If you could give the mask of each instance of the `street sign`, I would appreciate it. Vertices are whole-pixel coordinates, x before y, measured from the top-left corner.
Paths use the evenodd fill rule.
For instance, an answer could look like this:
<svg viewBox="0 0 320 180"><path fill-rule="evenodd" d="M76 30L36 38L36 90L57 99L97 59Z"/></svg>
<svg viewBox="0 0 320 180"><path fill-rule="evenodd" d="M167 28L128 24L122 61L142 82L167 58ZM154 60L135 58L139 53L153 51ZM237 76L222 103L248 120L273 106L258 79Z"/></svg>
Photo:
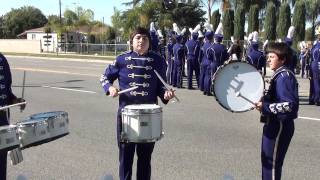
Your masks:
<svg viewBox="0 0 320 180"><path fill-rule="evenodd" d="M45 38L52 38L52 36L50 35L47 36L46 34L45 36L42 37Z"/></svg>

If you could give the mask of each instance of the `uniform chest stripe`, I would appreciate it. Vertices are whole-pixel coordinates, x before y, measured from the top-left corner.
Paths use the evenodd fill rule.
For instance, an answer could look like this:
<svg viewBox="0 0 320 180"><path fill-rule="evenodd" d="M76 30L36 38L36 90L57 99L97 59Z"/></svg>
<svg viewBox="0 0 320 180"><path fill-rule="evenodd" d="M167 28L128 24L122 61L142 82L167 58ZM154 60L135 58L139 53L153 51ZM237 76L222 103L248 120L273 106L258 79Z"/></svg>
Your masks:
<svg viewBox="0 0 320 180"><path fill-rule="evenodd" d="M126 66L128 67L126 68L131 69L135 69L133 68L141 69L152 70L152 66L135 66L132 64Z"/></svg>
<svg viewBox="0 0 320 180"><path fill-rule="evenodd" d="M129 85L133 87L136 86L149 87L150 84L145 82L144 82L141 84L134 82L130 82Z"/></svg>
<svg viewBox="0 0 320 180"><path fill-rule="evenodd" d="M142 78L147 79L151 78L151 75L146 74L138 75L140 74L130 73L132 74L128 74L128 77L132 78L139 77L144 77Z"/></svg>
<svg viewBox="0 0 320 180"><path fill-rule="evenodd" d="M148 57L144 57L138 58L139 57L134 57L128 56L130 57L125 57L125 60L129 61L132 60L139 60L151 62L153 61L153 58Z"/></svg>

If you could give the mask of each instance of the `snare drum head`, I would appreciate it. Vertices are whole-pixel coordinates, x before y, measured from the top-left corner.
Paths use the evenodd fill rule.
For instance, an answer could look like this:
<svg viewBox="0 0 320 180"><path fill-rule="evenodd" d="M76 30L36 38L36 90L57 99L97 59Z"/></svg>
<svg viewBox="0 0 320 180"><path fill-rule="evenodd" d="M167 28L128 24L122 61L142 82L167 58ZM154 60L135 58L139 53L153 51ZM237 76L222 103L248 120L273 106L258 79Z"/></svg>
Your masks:
<svg viewBox="0 0 320 180"><path fill-rule="evenodd" d="M232 62L219 69L216 73L214 77L214 90L215 96L217 100L221 105L221 106L230 111L235 112L242 112L250 110L254 108L254 105L245 100L237 95L237 92L240 92L242 96L246 97L253 102L258 102L261 98L263 94L264 88L264 82L262 77L255 67L247 63L243 62Z"/></svg>
<svg viewBox="0 0 320 180"><path fill-rule="evenodd" d="M128 109L137 110L148 109L156 109L160 108L160 106L155 104L136 104L132 105L128 105L123 108Z"/></svg>

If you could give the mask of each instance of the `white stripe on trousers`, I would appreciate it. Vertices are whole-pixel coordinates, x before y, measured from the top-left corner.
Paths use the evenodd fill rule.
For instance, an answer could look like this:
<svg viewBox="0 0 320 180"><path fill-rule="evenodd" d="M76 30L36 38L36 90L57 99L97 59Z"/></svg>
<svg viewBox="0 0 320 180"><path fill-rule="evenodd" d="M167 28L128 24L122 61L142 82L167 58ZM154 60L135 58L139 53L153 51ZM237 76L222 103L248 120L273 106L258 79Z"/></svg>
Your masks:
<svg viewBox="0 0 320 180"><path fill-rule="evenodd" d="M274 148L273 156L272 167L272 180L275 180L275 169L277 154L279 142L280 136L282 132L283 125L282 121L279 121L280 123L279 131L277 136Z"/></svg>

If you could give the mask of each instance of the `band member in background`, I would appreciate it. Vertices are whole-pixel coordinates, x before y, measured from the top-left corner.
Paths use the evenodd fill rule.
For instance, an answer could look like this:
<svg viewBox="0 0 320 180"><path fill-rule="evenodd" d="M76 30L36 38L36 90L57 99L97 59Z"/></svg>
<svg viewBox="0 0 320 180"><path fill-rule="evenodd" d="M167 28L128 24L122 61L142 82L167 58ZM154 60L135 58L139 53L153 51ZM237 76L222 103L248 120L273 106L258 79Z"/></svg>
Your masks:
<svg viewBox="0 0 320 180"><path fill-rule="evenodd" d="M174 46L173 47L174 62L173 65L173 80L172 84L174 87L183 88L182 84L184 63L183 62L185 58L185 46L182 44L183 40L183 36L186 30L185 27L181 32L180 30L176 24L175 22L173 25L173 29L176 33L176 42Z"/></svg>
<svg viewBox="0 0 320 180"><path fill-rule="evenodd" d="M154 22L151 22L150 25L150 31L151 43L150 47L151 45L151 50L155 52L158 52L159 48L158 47L159 43L159 39L157 34L157 30L156 30Z"/></svg>
<svg viewBox="0 0 320 180"><path fill-rule="evenodd" d="M267 94L263 97L262 101L256 103L256 109L260 111L262 116L260 120L264 123L263 129L261 158L262 166L262 180L280 180L281 176L282 168L285 156L294 133L294 121L297 117L299 106L298 83L293 72L287 67L291 64L290 49L285 43L271 43L267 45L268 61L270 69L274 71Z"/></svg>
<svg viewBox="0 0 320 180"><path fill-rule="evenodd" d="M169 37L167 47L167 63L168 65L166 74L167 78L167 82L171 85L172 85L173 69L173 56L174 58L173 51L173 47L175 43L174 32L170 32L169 35Z"/></svg>
<svg viewBox="0 0 320 180"><path fill-rule="evenodd" d="M304 78L306 74L306 77L308 77L307 68L307 62L309 58L309 51L307 47L307 46L304 41L302 42L300 42L300 57L301 73L301 78Z"/></svg>
<svg viewBox="0 0 320 180"><path fill-rule="evenodd" d="M221 22L218 26L214 35L214 42L210 48L213 50L209 52L214 54L212 54L213 58L210 66L211 68L211 76L209 77L212 77L213 75L221 65L223 65L226 60L228 60L229 56L229 55L225 46L225 45L222 44L223 36L223 29L222 24ZM209 83L210 81L210 85L209 85L211 88L211 78L210 78Z"/></svg>
<svg viewBox="0 0 320 180"><path fill-rule="evenodd" d="M246 59L248 63L252 65L264 76L266 75L266 59L264 53L260 51L259 50L258 32L256 31L255 30L252 34L253 38L251 42L251 50L247 55Z"/></svg>
<svg viewBox="0 0 320 180"><path fill-rule="evenodd" d="M200 68L199 87L201 91L203 91L204 95L208 95L207 94L208 93L204 91L205 89L205 78L208 73L208 71L210 64L211 61L209 59L208 49L211 47L213 38L213 33L214 35L213 29L211 24L206 23L204 26L205 26L206 30L205 37L205 41L200 51L200 57L201 61ZM208 94L209 95L212 95L210 94L212 93Z"/></svg>
<svg viewBox="0 0 320 180"><path fill-rule="evenodd" d="M162 58L166 59L166 49L165 40L161 30L159 28L157 31L158 36L160 41L159 40L158 51Z"/></svg>
<svg viewBox="0 0 320 180"><path fill-rule="evenodd" d="M317 37L317 39L314 45L311 50L311 55L312 59L311 66L311 73L312 71L311 81L312 85L310 85L310 87L313 86L313 89L311 90L313 94L311 94L310 104L315 104L318 106L320 106L320 27L319 25L316 29L315 33Z"/></svg>
<svg viewBox="0 0 320 180"><path fill-rule="evenodd" d="M190 34L191 32L191 36L190 40L188 40L186 44L187 52L187 70L188 76L187 74L188 84L188 89L194 89L192 83L193 76L193 72L195 72L195 75L197 83L197 87L199 87L199 81L200 69L198 60L200 51L200 44L197 39L198 39L198 32L200 29L200 25L198 25L194 28L196 29L189 28Z"/></svg>
<svg viewBox="0 0 320 180"><path fill-rule="evenodd" d="M293 43L293 37L295 28L296 27L292 26L288 29L288 33L284 40L285 43L289 46L291 50L290 49L291 53L291 61L289 65L288 66L288 67L291 71L295 73L299 71L298 69L297 71L298 56L296 51L291 47Z"/></svg>
<svg viewBox="0 0 320 180"><path fill-rule="evenodd" d="M0 102L0 106L5 106L22 102L26 101L25 100L21 98L17 98L13 93L11 88L12 80L11 74L10 67L6 58L0 53L0 76L4 78L0 78L0 86L3 88L0 88L0 96L1 94ZM0 179L2 180L6 180L7 164L7 151L4 151L0 150ZM10 114L9 109L5 109L7 110L1 110L0 113L0 126L10 125L9 124ZM20 108L22 111L25 107L25 105L21 105Z"/></svg>
<svg viewBox="0 0 320 180"><path fill-rule="evenodd" d="M239 40L238 39L236 40L233 39L233 37L231 37L231 41L232 43L228 50L228 55L230 60L239 61L241 61L242 57L242 51Z"/></svg>
<svg viewBox="0 0 320 180"><path fill-rule="evenodd" d="M135 151L137 152L137 171L136 180L150 180L151 176L151 158L155 143L130 143L121 142L120 136L122 129L121 111L126 105L137 104L157 104L158 100L157 97L159 97L165 105L174 96L174 92L172 91L165 90L164 86L155 74L154 70L157 70L164 80L166 79L165 74L166 73L165 68L166 65L165 60L156 53L149 51L150 45L150 35L148 30L144 28L138 27L132 34L130 38L131 46L132 50L119 55L114 62L106 68L105 72L101 77L100 81L104 90L107 95L114 97L118 96L118 89L113 86L113 82L118 78L119 85L119 89L122 90L135 86L139 86L137 89L126 93L120 94L119 99L119 107L117 115L117 136L119 151L119 162L120 160L119 172L120 180L130 180L132 173L132 167Z"/></svg>

